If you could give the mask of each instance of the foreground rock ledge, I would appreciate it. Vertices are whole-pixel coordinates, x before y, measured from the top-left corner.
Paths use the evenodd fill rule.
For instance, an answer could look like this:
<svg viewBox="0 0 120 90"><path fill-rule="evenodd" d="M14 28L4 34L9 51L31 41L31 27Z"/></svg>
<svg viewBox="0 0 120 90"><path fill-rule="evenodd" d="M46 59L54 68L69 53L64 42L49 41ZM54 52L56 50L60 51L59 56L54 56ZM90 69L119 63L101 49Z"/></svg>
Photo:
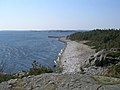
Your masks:
<svg viewBox="0 0 120 90"><path fill-rule="evenodd" d="M4 82L0 84L0 90L118 90L120 89L120 85L119 84L117 85L104 85L100 84L97 82L91 77L87 75L79 74L81 73L71 74L57 74L54 73L50 74L44 74L36 76L26 77L25 77L21 79L17 79L11 80L7 82Z"/></svg>

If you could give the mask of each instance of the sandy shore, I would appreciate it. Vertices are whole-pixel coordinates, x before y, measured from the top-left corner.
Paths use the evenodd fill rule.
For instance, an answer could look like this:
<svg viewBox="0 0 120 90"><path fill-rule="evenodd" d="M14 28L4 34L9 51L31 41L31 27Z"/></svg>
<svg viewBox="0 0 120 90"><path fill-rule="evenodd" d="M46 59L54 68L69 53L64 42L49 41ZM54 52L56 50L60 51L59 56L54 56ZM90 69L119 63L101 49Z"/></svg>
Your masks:
<svg viewBox="0 0 120 90"><path fill-rule="evenodd" d="M65 50L64 51L61 56L60 63L61 61L61 67L63 68L63 72L61 73L71 73L80 72L81 69L80 68L87 62L89 57L95 53L93 49L92 49L88 46L84 44L83 45L83 41L79 42L77 42L64 39L66 38L61 38L60 40L67 43L66 46Z"/></svg>

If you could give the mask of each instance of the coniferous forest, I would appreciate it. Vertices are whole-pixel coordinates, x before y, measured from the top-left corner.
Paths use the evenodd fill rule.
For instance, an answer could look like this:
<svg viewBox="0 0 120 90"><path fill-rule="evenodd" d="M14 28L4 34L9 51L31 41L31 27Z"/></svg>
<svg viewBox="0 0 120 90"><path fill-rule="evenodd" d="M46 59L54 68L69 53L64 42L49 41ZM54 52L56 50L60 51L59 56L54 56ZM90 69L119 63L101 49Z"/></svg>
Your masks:
<svg viewBox="0 0 120 90"><path fill-rule="evenodd" d="M66 37L72 40L78 41L82 40L86 40L89 42L85 43L90 46L94 46L94 50L95 48L97 52L98 51L102 49L118 48L120 48L120 29L95 29L95 30L83 32L77 32Z"/></svg>

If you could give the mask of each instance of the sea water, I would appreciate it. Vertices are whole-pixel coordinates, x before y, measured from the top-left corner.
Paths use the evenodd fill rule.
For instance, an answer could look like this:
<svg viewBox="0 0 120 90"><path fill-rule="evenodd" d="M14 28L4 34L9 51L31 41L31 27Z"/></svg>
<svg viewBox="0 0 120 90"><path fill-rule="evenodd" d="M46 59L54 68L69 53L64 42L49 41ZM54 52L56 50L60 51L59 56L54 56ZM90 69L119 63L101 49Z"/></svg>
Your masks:
<svg viewBox="0 0 120 90"><path fill-rule="evenodd" d="M51 67L51 68L55 65L54 60L56 60L59 52L64 47L64 43L58 41L57 39L53 38L48 38L48 36L61 36L68 35L74 32L70 32L52 31L18 31L0 31L0 69L2 68L4 72L9 73L16 73L16 72L24 70L25 71L30 69L31 67L32 62L36 60L39 64L49 67Z"/></svg>

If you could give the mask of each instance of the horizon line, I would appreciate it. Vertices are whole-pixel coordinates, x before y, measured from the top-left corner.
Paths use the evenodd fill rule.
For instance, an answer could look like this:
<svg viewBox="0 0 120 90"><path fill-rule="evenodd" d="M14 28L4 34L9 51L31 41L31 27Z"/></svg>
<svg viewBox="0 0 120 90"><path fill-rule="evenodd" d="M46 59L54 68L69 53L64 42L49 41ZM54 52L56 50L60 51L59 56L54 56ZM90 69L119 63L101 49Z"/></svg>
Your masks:
<svg viewBox="0 0 120 90"><path fill-rule="evenodd" d="M79 30L85 31L92 30L90 29L0 29L0 31L81 31Z"/></svg>
<svg viewBox="0 0 120 90"><path fill-rule="evenodd" d="M118 29L119 31L120 28L96 28L92 29L0 29L0 31L88 31L98 29Z"/></svg>

